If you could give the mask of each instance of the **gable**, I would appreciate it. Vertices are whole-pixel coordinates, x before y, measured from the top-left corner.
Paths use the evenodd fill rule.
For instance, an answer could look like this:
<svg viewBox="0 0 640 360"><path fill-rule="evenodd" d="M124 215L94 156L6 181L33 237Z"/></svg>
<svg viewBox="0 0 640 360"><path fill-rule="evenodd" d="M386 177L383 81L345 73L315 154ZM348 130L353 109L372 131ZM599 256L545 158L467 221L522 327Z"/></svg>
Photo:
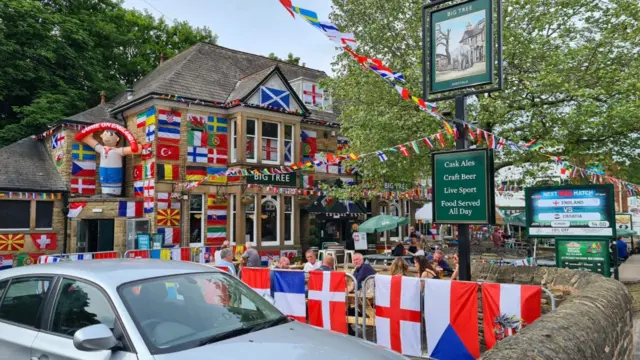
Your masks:
<svg viewBox="0 0 640 360"><path fill-rule="evenodd" d="M278 109L304 112L304 107L296 94L276 70L264 81L260 83L246 101L246 103L272 107Z"/></svg>

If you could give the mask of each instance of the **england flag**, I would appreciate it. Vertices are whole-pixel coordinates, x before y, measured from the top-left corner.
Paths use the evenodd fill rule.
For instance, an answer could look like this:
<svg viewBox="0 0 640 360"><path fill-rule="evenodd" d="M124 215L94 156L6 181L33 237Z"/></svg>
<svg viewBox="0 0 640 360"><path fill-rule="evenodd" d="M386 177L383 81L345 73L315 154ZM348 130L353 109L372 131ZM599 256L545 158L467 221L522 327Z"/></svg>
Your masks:
<svg viewBox="0 0 640 360"><path fill-rule="evenodd" d="M316 271L309 272L308 293L308 304L309 324L315 326L347 334L347 324L345 319L346 309L345 294L346 296L346 277L344 272Z"/></svg>

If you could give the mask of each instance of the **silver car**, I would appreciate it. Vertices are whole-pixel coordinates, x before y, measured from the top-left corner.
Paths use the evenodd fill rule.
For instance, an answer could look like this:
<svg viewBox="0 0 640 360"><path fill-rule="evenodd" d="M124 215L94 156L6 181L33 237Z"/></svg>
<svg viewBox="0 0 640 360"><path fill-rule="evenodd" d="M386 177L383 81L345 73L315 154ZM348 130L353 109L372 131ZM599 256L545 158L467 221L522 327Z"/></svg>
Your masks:
<svg viewBox="0 0 640 360"><path fill-rule="evenodd" d="M317 328L290 320L266 300L236 278L211 267L189 262L134 259L117 259L64 262L14 268L0 272L0 360L183 360L244 358L249 359L407 359L399 354L362 340Z"/></svg>

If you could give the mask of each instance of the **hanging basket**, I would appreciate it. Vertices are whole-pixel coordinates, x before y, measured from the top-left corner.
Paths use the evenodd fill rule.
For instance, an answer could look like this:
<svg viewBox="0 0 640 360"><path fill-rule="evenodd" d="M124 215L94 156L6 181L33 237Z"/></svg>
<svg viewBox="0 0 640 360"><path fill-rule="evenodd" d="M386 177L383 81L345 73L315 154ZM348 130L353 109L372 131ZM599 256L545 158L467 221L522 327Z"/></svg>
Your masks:
<svg viewBox="0 0 640 360"><path fill-rule="evenodd" d="M253 201L253 197L245 196L241 200L244 205L248 205L252 203Z"/></svg>
<svg viewBox="0 0 640 360"><path fill-rule="evenodd" d="M302 197L298 197L297 202L301 205L307 205L311 203L311 198L307 196L300 196Z"/></svg>

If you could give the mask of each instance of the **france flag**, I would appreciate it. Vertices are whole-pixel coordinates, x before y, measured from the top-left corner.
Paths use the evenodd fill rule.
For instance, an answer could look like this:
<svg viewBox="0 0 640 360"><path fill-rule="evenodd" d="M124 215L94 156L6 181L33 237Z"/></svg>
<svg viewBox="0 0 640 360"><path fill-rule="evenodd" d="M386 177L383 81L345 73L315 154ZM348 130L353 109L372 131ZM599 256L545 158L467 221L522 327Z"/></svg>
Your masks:
<svg viewBox="0 0 640 360"><path fill-rule="evenodd" d="M301 322L306 323L305 285L305 281L304 272L282 271L273 271L272 283L274 294L275 305L283 314Z"/></svg>

